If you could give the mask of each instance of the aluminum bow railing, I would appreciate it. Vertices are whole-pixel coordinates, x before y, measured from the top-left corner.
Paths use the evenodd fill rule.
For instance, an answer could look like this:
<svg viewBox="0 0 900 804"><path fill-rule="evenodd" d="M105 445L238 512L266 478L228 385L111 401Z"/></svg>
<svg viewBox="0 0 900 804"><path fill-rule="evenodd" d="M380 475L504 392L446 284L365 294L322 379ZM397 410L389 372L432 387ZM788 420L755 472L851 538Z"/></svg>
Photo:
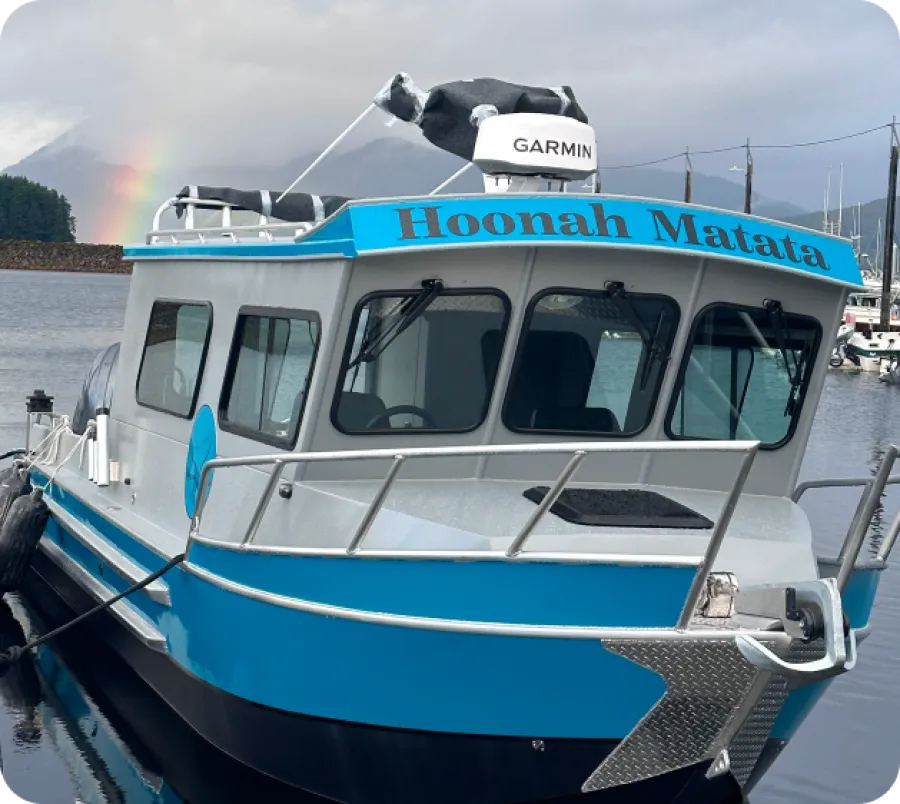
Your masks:
<svg viewBox="0 0 900 804"><path fill-rule="evenodd" d="M312 452L215 459L205 463L200 476L194 516L192 520L186 551L188 557L194 540L199 537L203 513L208 500L207 488L211 473L218 469L268 466L272 469L241 542L242 548L251 545L256 537L269 503L287 465L376 460L391 461L389 469L343 554L349 557L361 555L364 540L389 494L403 466L410 460L421 459L531 455L571 455L570 459L552 484L548 492L513 538L503 557L507 560L515 560L523 555L526 543L547 511L551 508L586 458L595 454L674 453L732 453L740 455L741 459L735 479L727 494L704 554L700 560L678 621L678 628L683 629L688 626L706 585L707 579L721 547L733 513L742 492L758 450L759 442L688 442L570 443L502 445Z"/></svg>
<svg viewBox="0 0 900 804"><path fill-rule="evenodd" d="M900 476L891 474L898 455L898 447L892 444L888 447L874 476L851 478L823 479L807 481L798 485L791 498L797 503L807 491L814 489L848 487L865 487L860 499L838 557L839 566L837 578L839 590L844 590L855 567L873 517L880 503L882 495L888 485L900 484ZM887 562L900 534L900 511L898 511L882 541L876 557L879 562Z"/></svg>

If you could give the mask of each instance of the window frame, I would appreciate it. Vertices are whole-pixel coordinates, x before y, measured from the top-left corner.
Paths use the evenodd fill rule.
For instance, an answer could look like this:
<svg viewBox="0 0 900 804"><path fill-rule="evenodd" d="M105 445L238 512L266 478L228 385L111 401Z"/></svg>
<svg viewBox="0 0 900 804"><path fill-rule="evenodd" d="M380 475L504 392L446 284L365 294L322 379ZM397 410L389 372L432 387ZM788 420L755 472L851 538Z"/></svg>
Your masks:
<svg viewBox="0 0 900 804"><path fill-rule="evenodd" d="M610 294L605 288L579 288L571 286L549 286L538 291L533 295L525 309L516 347L516 351L508 377L506 390L501 411L500 422L509 432L524 435L592 437L621 440L635 438L651 427L657 414L659 401L665 378L668 372L672 356L671 351L677 340L682 323L681 307L675 298L660 293L628 293L633 298L668 301L674 308L676 315L673 326L669 353L661 370L648 407L650 414L642 427L634 431L613 433L583 430L548 430L544 429L511 427L506 421L512 392L513 382L522 362L526 335L534 316L535 309L542 299L552 295L563 295L578 296ZM646 348L642 343L642 358Z"/></svg>
<svg viewBox="0 0 900 804"><path fill-rule="evenodd" d="M322 338L321 316L317 311L254 305L244 305L239 308L235 320L231 343L217 409L217 417L220 430L250 440L288 451L295 448L309 398L309 390L317 364ZM295 426L288 438L280 438L266 434L258 430L229 421L227 417L227 408L233 388L240 352L241 339L243 335L242 319L248 317L314 322L318 328L315 345L306 380L307 387Z"/></svg>
<svg viewBox="0 0 900 804"><path fill-rule="evenodd" d="M370 301L381 298L395 298L399 296L415 297L421 288L408 288L373 291L362 296L354 306L349 327L345 335L345 342L332 399L329 417L332 425L339 433L350 437L396 435L455 435L472 433L484 426L497 390L499 367L491 388L486 395L480 418L476 425L465 429L435 429L413 428L408 429L390 428L363 430L346 430L340 424L338 418L339 397L343 390L348 372L347 368L352 352L356 333L363 310ZM510 325L512 314L512 304L507 294L498 288L487 286L444 288L439 297L452 296L492 296L500 300L503 307L503 319L501 329L503 335L504 351L510 332Z"/></svg>
<svg viewBox="0 0 900 804"><path fill-rule="evenodd" d="M145 328L145 335L139 367L134 387L135 401L138 406L185 420L190 420L194 417L204 377L209 348L214 325L214 306L210 300L203 300L161 297L154 300L151 305ZM140 383L146 358L151 323L153 319L153 312L158 304L170 304L182 306L207 307L209 314L206 335L198 368L197 380L189 409L187 414L183 414L155 405L140 400Z"/></svg>
<svg viewBox="0 0 900 804"><path fill-rule="evenodd" d="M672 390L663 425L666 437L674 441L721 441L722 439L677 435L672 430L672 423L680 394L682 390L691 352L700 323L709 310L716 308L725 308L745 312L756 312L764 308L731 302L715 301L707 304L696 313L691 325L682 354L682 359ZM779 450L792 440L800 419L803 414L810 383L819 359L823 336L823 328L821 322L813 316L784 310L782 315L794 317L813 324L815 336L810 360L801 385L798 404L786 434L780 441L773 443L760 442L758 449L768 451Z"/></svg>

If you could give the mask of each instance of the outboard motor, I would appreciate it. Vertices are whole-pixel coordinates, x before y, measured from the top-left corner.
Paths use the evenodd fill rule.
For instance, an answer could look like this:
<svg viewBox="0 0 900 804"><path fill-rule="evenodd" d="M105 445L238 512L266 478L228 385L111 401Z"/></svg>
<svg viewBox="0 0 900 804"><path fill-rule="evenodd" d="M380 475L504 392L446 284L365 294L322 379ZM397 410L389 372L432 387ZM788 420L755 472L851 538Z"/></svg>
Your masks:
<svg viewBox="0 0 900 804"><path fill-rule="evenodd" d="M98 355L93 364L85 381L75 409L71 425L73 432L78 435L82 435L87 428L88 422L95 417L97 409L111 409L115 380L115 372L118 362L120 347L120 343L115 343Z"/></svg>

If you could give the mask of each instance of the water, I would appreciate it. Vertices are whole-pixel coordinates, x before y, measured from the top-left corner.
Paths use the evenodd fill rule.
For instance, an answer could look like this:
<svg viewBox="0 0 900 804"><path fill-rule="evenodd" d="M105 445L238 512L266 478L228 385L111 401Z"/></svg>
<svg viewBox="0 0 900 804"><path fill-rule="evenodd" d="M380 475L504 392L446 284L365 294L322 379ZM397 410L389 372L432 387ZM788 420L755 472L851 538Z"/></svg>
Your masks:
<svg viewBox="0 0 900 804"><path fill-rule="evenodd" d="M4 776L16 794L40 804L165 802L169 804L299 800L297 796L226 761L172 715L114 654L80 630L20 664L0 685L0 754ZM873 617L874 634L864 643L858 668L836 681L752 797L753 804L847 804L876 800L894 783L900 768L900 701L893 661L900 632L900 568L886 571ZM20 445L26 393L41 387L56 397L56 410L72 412L84 376L97 353L119 337L129 279L121 276L24 273L0 271L0 451ZM869 475L886 443L900 440L900 389L881 384L873 376L831 372L802 471L803 479L820 476ZM816 530L821 553L835 554L856 503L853 489L810 492L804 502ZM0 650L47 627L26 601L9 595L6 604L0 603ZM889 517L900 504L900 489L892 487L885 502ZM878 519L876 533L888 524Z"/></svg>

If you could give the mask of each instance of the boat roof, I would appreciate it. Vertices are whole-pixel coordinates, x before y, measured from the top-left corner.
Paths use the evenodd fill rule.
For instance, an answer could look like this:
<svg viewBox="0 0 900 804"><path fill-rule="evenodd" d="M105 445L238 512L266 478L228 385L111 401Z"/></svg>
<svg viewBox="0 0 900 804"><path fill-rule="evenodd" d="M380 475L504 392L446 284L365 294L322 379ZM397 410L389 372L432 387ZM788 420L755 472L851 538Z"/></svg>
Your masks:
<svg viewBox="0 0 900 804"><path fill-rule="evenodd" d="M288 260L334 258L352 259L374 255L461 248L563 246L625 249L699 255L736 263L751 264L857 289L865 287L851 240L809 229L741 213L667 201L599 194L541 193L482 193L350 201L322 222L285 240L202 238L187 242L163 243L151 235L149 244L126 247L125 259L137 261L167 259L219 259Z"/></svg>

